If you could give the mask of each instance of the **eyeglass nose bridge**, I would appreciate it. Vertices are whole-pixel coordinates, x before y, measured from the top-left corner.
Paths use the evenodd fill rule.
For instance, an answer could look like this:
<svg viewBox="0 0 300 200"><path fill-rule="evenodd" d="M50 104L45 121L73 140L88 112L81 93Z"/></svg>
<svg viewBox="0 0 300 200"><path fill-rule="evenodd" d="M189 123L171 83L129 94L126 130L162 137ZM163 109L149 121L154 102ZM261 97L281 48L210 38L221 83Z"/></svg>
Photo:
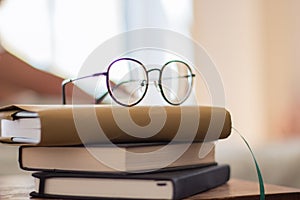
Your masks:
<svg viewBox="0 0 300 200"><path fill-rule="evenodd" d="M147 72L147 76L149 77L149 73L155 71L159 72L158 73L158 81L159 85L161 81L160 82L161 72L162 72L161 69L157 68L153 68L146 71Z"/></svg>
<svg viewBox="0 0 300 200"><path fill-rule="evenodd" d="M158 92L161 92L161 78L160 80L161 74L161 69L157 68L153 68L146 71L147 72L147 76L149 77L149 73L155 71L157 71L159 73L158 76L158 80L155 80L153 81L156 88Z"/></svg>
<svg viewBox="0 0 300 200"><path fill-rule="evenodd" d="M146 71L149 76L150 71L151 72L154 71L158 71L160 76L161 72L161 69L157 68L153 68L151 69L150 69Z"/></svg>

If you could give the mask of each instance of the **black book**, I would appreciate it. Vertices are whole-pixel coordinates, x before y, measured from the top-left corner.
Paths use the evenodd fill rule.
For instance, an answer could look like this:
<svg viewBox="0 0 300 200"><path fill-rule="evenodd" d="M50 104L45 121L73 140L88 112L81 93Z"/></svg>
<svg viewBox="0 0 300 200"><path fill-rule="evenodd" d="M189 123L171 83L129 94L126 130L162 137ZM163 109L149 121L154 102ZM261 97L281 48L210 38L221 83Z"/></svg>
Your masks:
<svg viewBox="0 0 300 200"><path fill-rule="evenodd" d="M32 174L36 181L36 186L37 190L30 193L31 197L46 198L75 199L97 199L101 198L110 199L181 199L203 192L221 185L227 182L230 176L230 169L229 165L216 165L207 167L186 169L160 172L144 173L139 174L135 173L123 175L117 174L81 173L39 172Z"/></svg>

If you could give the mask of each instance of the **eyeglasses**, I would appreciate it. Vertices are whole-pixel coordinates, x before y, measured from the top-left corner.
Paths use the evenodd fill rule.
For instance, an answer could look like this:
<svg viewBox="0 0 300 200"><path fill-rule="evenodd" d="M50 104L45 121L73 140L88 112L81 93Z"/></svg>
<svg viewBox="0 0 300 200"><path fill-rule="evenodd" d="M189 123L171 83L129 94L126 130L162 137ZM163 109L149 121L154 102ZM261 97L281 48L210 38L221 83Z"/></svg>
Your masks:
<svg viewBox="0 0 300 200"><path fill-rule="evenodd" d="M140 61L130 58L121 58L112 62L109 66L106 72L101 72L77 78L64 80L62 83L62 104L66 104L66 92L65 88L68 83L73 83L82 81L82 80L94 77L106 76L106 82L107 92L100 94L94 94L94 99L96 104L101 103L108 94L109 94L114 101L123 106L130 107L139 103L144 97L148 89L148 84L153 83L160 92L165 101L172 105L180 105L188 98L191 92L193 83L193 77L195 77L189 65L182 61L178 60L172 60L163 65L161 69L155 68L148 70L146 68ZM153 81L149 80L149 73L155 71L159 72L159 79Z"/></svg>

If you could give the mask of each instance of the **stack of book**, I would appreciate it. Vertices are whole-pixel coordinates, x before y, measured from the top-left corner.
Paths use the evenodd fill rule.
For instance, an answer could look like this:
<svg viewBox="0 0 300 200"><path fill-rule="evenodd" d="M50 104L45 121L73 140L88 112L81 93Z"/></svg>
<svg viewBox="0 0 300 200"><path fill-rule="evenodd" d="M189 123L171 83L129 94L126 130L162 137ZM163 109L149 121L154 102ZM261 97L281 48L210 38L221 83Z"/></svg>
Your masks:
<svg viewBox="0 0 300 200"><path fill-rule="evenodd" d="M1 142L20 145L19 152L19 165L24 170L33 171L32 175L36 180L36 190L29 194L33 197L48 198L91 199L104 198L141 199L182 199L224 184L230 179L230 167L225 164L216 164L214 142L220 139L227 138L231 132L231 118L229 112L223 108L193 106L179 107L161 106L163 107L138 106L129 108L104 105L76 106L41 105L13 105L0 108L1 128ZM165 119L162 123L158 123L163 119ZM151 133L154 129L155 134Z"/></svg>

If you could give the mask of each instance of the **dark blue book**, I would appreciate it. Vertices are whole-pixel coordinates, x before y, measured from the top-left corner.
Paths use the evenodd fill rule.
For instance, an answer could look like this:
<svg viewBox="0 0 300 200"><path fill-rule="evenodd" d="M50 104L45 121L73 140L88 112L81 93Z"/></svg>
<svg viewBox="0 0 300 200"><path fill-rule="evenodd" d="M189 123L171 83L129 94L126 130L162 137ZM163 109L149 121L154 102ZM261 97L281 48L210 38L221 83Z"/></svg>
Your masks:
<svg viewBox="0 0 300 200"><path fill-rule="evenodd" d="M30 193L31 197L46 198L73 199L97 199L101 198L108 199L181 199L203 192L221 185L227 182L230 177L230 169L229 165L214 165L214 166L185 169L148 173L117 174L76 173L46 172L38 172L32 174L36 181L36 186L37 190Z"/></svg>

